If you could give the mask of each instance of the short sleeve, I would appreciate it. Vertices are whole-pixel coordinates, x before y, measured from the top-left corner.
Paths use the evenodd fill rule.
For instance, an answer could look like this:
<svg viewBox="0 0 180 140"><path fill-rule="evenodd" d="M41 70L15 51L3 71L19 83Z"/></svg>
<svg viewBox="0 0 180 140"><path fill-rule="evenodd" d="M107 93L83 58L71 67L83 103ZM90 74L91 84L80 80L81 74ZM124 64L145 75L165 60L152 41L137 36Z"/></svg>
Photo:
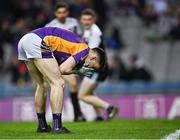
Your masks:
<svg viewBox="0 0 180 140"><path fill-rule="evenodd" d="M84 60L84 58L88 55L89 51L89 48L85 49L72 56L76 62L77 63L78 63L83 60Z"/></svg>

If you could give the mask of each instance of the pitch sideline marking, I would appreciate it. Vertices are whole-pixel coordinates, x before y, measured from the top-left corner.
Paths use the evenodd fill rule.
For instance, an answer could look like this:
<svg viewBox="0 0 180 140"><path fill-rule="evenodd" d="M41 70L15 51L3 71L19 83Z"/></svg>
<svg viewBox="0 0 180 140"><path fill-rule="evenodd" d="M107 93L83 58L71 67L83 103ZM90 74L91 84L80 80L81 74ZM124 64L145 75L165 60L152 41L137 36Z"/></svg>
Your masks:
<svg viewBox="0 0 180 140"><path fill-rule="evenodd" d="M175 132L171 133L170 134L166 136L162 139L160 140L179 140L180 136L180 130L176 130Z"/></svg>

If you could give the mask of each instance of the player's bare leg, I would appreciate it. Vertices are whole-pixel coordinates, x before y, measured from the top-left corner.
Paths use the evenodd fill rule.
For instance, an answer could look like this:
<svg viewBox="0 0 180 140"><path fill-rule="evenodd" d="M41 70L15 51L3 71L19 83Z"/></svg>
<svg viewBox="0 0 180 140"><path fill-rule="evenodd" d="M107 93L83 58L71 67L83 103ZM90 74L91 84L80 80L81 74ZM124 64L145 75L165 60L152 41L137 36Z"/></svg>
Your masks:
<svg viewBox="0 0 180 140"><path fill-rule="evenodd" d="M77 80L76 75L72 74L70 75L63 75L62 74L63 78L68 85L70 93L71 101L73 106L74 112L74 121L85 121L85 119L81 111L78 99L77 95L78 97Z"/></svg>
<svg viewBox="0 0 180 140"><path fill-rule="evenodd" d="M95 89L97 86L97 84L93 82L89 81L89 79L84 78L81 84L79 92L79 99L85 102L94 106L95 107L99 108L106 109L108 113L108 118L112 118L116 115L117 111L117 108L116 108L105 101L101 99L95 95L93 93Z"/></svg>
<svg viewBox="0 0 180 140"><path fill-rule="evenodd" d="M53 58L49 58L51 59L38 59L34 60L34 62L37 67L45 77L47 80L51 88L51 92L50 99L52 111L54 113L61 113L62 111L63 94L64 82L64 80L62 78L60 73L59 68L55 59Z"/></svg>
<svg viewBox="0 0 180 140"><path fill-rule="evenodd" d="M30 73L32 77L37 83L37 85L35 95L35 104L36 112L41 113L45 113L45 106L46 102L47 90L45 84L44 86L44 81L43 76L35 66L33 62L26 62L26 64Z"/></svg>
<svg viewBox="0 0 180 140"><path fill-rule="evenodd" d="M57 62L54 58L50 58L46 59L35 59L34 62L35 65L42 74L47 80L51 88L50 100L52 112L53 114L53 132L56 133L66 133L68 132L66 129L62 128L62 123L61 118L63 103L63 96L64 82L61 76Z"/></svg>
<svg viewBox="0 0 180 140"><path fill-rule="evenodd" d="M27 67L33 79L37 84L35 95L35 108L37 113L38 123L38 127L37 132L49 132L51 131L51 127L48 125L47 124L45 114L46 97L46 95L47 97L46 92L47 94L46 89L44 85L44 81L43 76L40 72L36 67L34 63L34 62L30 61L32 62L26 62Z"/></svg>
<svg viewBox="0 0 180 140"><path fill-rule="evenodd" d="M87 81L88 80L83 79L82 83L81 84L79 92L79 96L80 100L84 100L83 101L88 103L94 106L105 109L110 105L108 103L102 100L98 97L93 94L93 92L97 86L96 83L92 83Z"/></svg>

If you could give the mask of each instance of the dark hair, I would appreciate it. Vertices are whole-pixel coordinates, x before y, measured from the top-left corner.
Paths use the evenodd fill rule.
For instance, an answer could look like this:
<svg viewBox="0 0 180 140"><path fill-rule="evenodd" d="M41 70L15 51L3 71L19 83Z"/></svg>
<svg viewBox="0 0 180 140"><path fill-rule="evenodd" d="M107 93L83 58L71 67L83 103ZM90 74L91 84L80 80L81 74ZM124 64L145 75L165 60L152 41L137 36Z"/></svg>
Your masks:
<svg viewBox="0 0 180 140"><path fill-rule="evenodd" d="M97 48L93 48L92 51L93 51L98 55L100 68L101 70L104 69L105 66L107 62L107 60L105 52L102 48L96 47Z"/></svg>
<svg viewBox="0 0 180 140"><path fill-rule="evenodd" d="M96 12L92 9L88 8L86 9L81 12L81 16L84 15L89 15L95 17L96 17Z"/></svg>
<svg viewBox="0 0 180 140"><path fill-rule="evenodd" d="M63 2L58 2L55 7L54 10L56 11L60 8L67 8L65 9L69 10L69 5L67 3Z"/></svg>
<svg viewBox="0 0 180 140"><path fill-rule="evenodd" d="M130 57L130 58L134 63L137 59L138 61L138 55L136 54L131 54Z"/></svg>

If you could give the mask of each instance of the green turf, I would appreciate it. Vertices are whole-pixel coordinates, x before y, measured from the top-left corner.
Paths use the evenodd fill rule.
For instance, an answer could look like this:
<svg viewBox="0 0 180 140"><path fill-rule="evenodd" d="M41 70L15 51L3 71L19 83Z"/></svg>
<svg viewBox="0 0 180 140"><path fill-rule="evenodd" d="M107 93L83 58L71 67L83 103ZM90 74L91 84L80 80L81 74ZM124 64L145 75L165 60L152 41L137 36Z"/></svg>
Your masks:
<svg viewBox="0 0 180 140"><path fill-rule="evenodd" d="M103 122L95 122L73 123L64 123L64 127L65 126L72 131L72 134L54 134L46 133L40 134L35 132L36 127L36 123L16 123L4 122L0 122L0 138L6 139L6 138L10 139L14 138L21 139L19 138L26 139L79 139L158 139L162 138L170 133L175 132L175 130L180 129L180 120L166 121L168 120L113 120L115 121Z"/></svg>

